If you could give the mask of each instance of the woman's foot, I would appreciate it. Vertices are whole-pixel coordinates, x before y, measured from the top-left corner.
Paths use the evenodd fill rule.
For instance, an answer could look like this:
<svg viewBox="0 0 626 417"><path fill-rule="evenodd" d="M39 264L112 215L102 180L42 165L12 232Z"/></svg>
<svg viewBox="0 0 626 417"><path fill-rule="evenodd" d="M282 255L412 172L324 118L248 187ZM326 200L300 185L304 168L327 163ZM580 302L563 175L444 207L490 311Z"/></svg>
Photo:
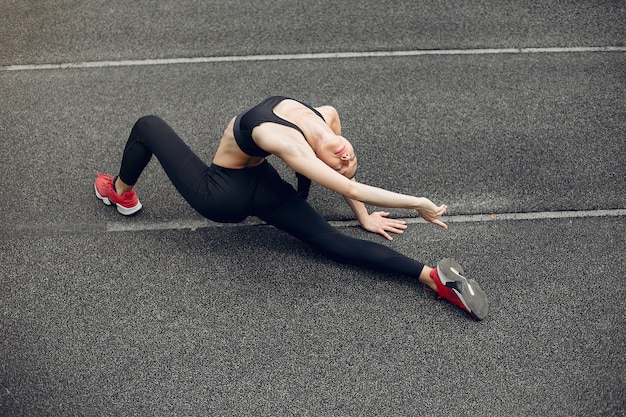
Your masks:
<svg viewBox="0 0 626 417"><path fill-rule="evenodd" d="M453 304L469 313L476 319L481 320L487 316L489 309L487 298L477 282L473 279L469 279L463 276L463 269L456 261L447 258L440 261L435 269L430 272L430 277L434 282L436 286L439 298L444 298Z"/></svg>
<svg viewBox="0 0 626 417"><path fill-rule="evenodd" d="M118 212L126 216L134 214L140 210L142 206L137 197L136 192L132 189L121 194L121 195L116 192L114 181L117 178L107 174L96 173L99 174L94 183L94 187L97 198L101 200L104 204L109 205L114 204L117 208Z"/></svg>

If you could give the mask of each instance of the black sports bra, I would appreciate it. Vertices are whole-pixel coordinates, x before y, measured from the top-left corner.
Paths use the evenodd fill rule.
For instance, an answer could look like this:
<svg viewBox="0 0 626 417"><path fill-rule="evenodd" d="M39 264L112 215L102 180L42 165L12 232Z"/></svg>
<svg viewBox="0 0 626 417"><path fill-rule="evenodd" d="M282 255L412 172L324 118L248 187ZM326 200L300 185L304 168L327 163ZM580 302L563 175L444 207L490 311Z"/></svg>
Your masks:
<svg viewBox="0 0 626 417"><path fill-rule="evenodd" d="M297 130L304 136L304 134L300 128L294 124L277 116L273 111L274 107L279 103L287 99L293 100L299 102L313 111L324 120L320 112L309 105L301 102L297 100L282 96L274 96L268 98L262 102L237 116L234 125L233 130L235 139L238 145L243 152L251 156L265 157L271 154L261 148L252 140L252 132L253 128L265 122L271 122L290 127Z"/></svg>

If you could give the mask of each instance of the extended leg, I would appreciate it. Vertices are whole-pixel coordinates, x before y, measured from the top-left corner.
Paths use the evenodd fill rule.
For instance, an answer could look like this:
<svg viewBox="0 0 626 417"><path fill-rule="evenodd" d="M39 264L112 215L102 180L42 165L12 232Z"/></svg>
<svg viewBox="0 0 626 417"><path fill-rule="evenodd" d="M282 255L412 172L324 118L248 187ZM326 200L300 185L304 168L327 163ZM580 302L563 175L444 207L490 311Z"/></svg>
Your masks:
<svg viewBox="0 0 626 417"><path fill-rule="evenodd" d="M376 269L384 272L404 275L415 278L438 293L440 298L444 298L478 319L482 319L488 314L488 303L485 295L475 281L462 276L462 269L456 271L449 260L443 260L435 270L386 246L365 240L357 239L342 234L331 226L303 199L299 197L290 185L272 176L257 189L258 196L255 200L260 208L256 214L267 222L314 246L331 258L338 261Z"/></svg>

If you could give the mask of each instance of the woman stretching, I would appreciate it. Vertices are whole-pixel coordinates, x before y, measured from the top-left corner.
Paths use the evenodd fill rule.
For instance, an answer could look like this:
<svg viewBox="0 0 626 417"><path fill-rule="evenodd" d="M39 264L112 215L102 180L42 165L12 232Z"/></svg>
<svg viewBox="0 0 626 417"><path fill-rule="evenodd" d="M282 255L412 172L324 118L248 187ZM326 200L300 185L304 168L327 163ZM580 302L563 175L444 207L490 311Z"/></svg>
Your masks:
<svg viewBox="0 0 626 417"><path fill-rule="evenodd" d="M296 100L284 97L271 97L230 120L210 166L198 158L167 123L155 116L146 116L139 119L133 127L125 147L118 176L99 174L95 182L96 196L108 205L114 204L122 215L132 215L142 208L133 187L154 153L175 187L191 206L206 218L218 222L239 222L253 215L313 246L334 260L416 278L439 295L478 319L482 319L488 314L488 301L476 280L464 278L462 268L452 259L444 259L434 269L382 245L344 235L337 231L306 202L310 181L315 182L342 195L364 229L391 239L390 233L402 233L406 227L406 222L389 218L386 212L368 213L365 204L394 208L415 209L423 219L445 229L446 225L439 220L448 206L437 206L428 199L396 193L356 182L357 159L353 147L341 134L341 124L336 110L330 106L314 108ZM298 175L298 190L283 180L266 159L271 153L282 159Z"/></svg>

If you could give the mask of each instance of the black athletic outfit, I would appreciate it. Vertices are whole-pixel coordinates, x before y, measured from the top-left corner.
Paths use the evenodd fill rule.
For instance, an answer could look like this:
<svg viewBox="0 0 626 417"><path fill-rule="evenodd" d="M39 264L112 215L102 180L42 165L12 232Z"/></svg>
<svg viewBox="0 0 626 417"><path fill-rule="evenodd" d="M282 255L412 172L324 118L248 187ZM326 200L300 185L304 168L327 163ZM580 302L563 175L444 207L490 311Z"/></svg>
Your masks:
<svg viewBox="0 0 626 417"><path fill-rule="evenodd" d="M364 240L349 237L338 232L305 201L309 182L303 177L299 178L299 192L283 180L267 160L258 166L240 169L223 168L214 164L208 165L198 158L169 125L156 116L144 116L137 121L133 127L124 151L119 176L126 184L134 185L153 154L157 157L174 186L192 207L208 219L219 222L239 222L252 215L310 244L335 260L418 278L424 265L383 245ZM252 129L264 122L279 123L303 132L292 123L276 116L271 110L286 97L270 97L270 98L236 117L234 130L236 142L246 154L253 156L266 156L270 154L257 146L252 139Z"/></svg>

